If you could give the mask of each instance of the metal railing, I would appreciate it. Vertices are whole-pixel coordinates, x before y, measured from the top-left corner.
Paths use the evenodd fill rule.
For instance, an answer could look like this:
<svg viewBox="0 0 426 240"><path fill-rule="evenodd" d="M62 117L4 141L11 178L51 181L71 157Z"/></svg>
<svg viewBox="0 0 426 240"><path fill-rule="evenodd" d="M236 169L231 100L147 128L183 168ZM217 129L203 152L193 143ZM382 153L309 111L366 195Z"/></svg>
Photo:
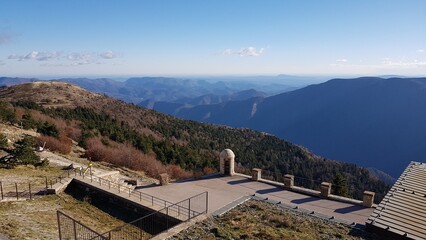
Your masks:
<svg viewBox="0 0 426 240"><path fill-rule="evenodd" d="M34 177L26 182L20 182L0 181L0 200L4 200L11 201L16 200L31 199L31 200L37 197L43 196L47 194L47 189L57 183L62 181L66 177L67 173L64 173L57 177L50 178L46 177Z"/></svg>
<svg viewBox="0 0 426 240"><path fill-rule="evenodd" d="M88 227L76 220L62 212L57 210L58 229L59 233L59 239L64 240L109 240L105 237Z"/></svg>
<svg viewBox="0 0 426 240"><path fill-rule="evenodd" d="M110 190L112 189L122 196L124 195L136 201L143 203L147 206L157 206L161 208L165 208L174 205L174 203L154 196L140 191L134 191L134 188L128 187L128 184L120 184L104 178L98 177L94 175L89 172L89 173L84 174L84 170L74 171L74 173L69 175L70 177L74 174L74 177L80 176L83 179L89 180L95 188L97 184L100 187L104 187Z"/></svg>
<svg viewBox="0 0 426 240"><path fill-rule="evenodd" d="M208 212L208 192L204 192L177 203L176 203L131 222L115 228L107 232L100 234L74 219L63 213L58 210L58 218L59 240L80 240L93 239L100 240L104 239L113 240L123 240L148 239L173 227L182 222L186 221Z"/></svg>

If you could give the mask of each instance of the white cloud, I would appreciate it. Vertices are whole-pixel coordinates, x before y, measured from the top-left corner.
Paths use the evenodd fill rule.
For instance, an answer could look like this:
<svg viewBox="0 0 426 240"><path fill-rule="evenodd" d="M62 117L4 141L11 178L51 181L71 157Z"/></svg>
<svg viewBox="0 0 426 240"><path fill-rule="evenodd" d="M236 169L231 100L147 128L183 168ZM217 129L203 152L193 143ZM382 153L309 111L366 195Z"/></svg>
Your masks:
<svg viewBox="0 0 426 240"><path fill-rule="evenodd" d="M255 47L249 47L245 48L242 48L238 51L238 55L242 57L257 57L263 54L265 50L265 48L260 48L258 52Z"/></svg>
<svg viewBox="0 0 426 240"><path fill-rule="evenodd" d="M117 54L110 50L107 51L99 54L100 57L104 59L112 59L117 57Z"/></svg>
<svg viewBox="0 0 426 240"><path fill-rule="evenodd" d="M33 51L25 55L19 55L13 54L8 56L8 59L16 59L19 61L29 60L46 61L57 59L58 59L61 57L61 53L59 52L43 52Z"/></svg>
<svg viewBox="0 0 426 240"><path fill-rule="evenodd" d="M418 53L424 53L426 51L423 49L419 49L415 51Z"/></svg>
<svg viewBox="0 0 426 240"><path fill-rule="evenodd" d="M232 55L232 50L228 48L229 49L226 49L222 51L222 55L226 55L227 56Z"/></svg>
<svg viewBox="0 0 426 240"><path fill-rule="evenodd" d="M229 48L222 51L222 55L228 56L233 55L237 55L241 57L258 57L265 53L266 49L267 48L261 48L258 50L254 47L249 47L245 48L242 48L238 50L233 50Z"/></svg>
<svg viewBox="0 0 426 240"><path fill-rule="evenodd" d="M395 62L389 59L389 60L384 61L383 64L387 66L404 67L421 67L426 66L426 61L413 60L411 61L401 61Z"/></svg>
<svg viewBox="0 0 426 240"><path fill-rule="evenodd" d="M41 52L33 51L29 53L24 55L20 55L14 54L8 56L8 59L15 59L19 61L28 61L32 60L39 61L47 61L54 60L60 63L58 64L43 64L47 66L58 65L68 65L74 66L92 64L101 64L100 60L104 59L106 60L116 58L117 54L110 50L100 53L92 52L76 52L63 54L62 52L50 51L52 52L46 51ZM72 62L70 63L62 63L65 61Z"/></svg>
<svg viewBox="0 0 426 240"><path fill-rule="evenodd" d="M349 61L347 59L343 58L341 59L337 59L336 62L339 63L346 63Z"/></svg>
<svg viewBox="0 0 426 240"><path fill-rule="evenodd" d="M66 60L68 60L74 62L73 64L81 65L88 64L92 62L93 62L96 57L96 55L95 53L87 52L78 52L76 53L67 54L66 56Z"/></svg>

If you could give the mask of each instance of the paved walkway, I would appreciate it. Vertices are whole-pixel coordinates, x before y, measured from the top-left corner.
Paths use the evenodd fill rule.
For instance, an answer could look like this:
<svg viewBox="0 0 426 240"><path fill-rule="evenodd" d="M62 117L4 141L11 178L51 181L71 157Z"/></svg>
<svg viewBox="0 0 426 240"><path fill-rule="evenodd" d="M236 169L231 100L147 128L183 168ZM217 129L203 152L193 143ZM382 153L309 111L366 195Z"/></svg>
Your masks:
<svg viewBox="0 0 426 240"><path fill-rule="evenodd" d="M368 218L374 210L374 208L367 208L357 205L319 198L285 190L279 187L260 182L252 181L244 177L238 176L221 176L217 175L209 178L187 181L176 182L165 186L157 186L140 188L136 190L158 197L171 202L177 202L205 191L209 191L209 214L244 196L255 194L259 196L273 200L280 201L284 204L312 211L352 223L353 222L364 225Z"/></svg>

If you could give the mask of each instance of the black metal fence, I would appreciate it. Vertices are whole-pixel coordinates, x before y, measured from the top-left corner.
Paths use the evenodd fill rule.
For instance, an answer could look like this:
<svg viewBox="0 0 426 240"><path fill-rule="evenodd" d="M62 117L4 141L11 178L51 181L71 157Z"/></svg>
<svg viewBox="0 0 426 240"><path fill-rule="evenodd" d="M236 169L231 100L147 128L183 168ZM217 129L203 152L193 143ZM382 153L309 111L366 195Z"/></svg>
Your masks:
<svg viewBox="0 0 426 240"><path fill-rule="evenodd" d="M0 181L0 200L11 201L17 200L32 199L42 196L47 194L47 189L52 187L55 183L62 182L66 178L71 176L73 174L72 170L68 170L59 176L53 177L34 177L26 182L18 182L4 181Z"/></svg>
<svg viewBox="0 0 426 240"><path fill-rule="evenodd" d="M81 240L92 239L125 240L148 239L177 225L182 222L187 221L202 214L208 213L208 192L204 192L177 203L169 205L160 210L147 215L141 218L121 226L115 228L107 232L100 234L74 219L59 211L58 213L59 240Z"/></svg>
<svg viewBox="0 0 426 240"><path fill-rule="evenodd" d="M59 239L64 240L105 240L109 239L100 234L74 219L71 217L60 211L57 211L57 215L59 235Z"/></svg>

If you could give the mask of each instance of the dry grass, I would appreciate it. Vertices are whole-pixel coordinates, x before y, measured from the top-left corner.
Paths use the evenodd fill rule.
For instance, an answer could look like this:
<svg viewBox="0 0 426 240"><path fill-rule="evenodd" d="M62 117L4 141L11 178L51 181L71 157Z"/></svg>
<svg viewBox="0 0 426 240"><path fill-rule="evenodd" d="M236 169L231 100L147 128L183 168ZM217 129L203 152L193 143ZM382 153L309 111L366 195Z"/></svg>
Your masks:
<svg viewBox="0 0 426 240"><path fill-rule="evenodd" d="M290 240L309 239L315 240L320 239L380 239L364 231L355 230L345 226L296 212L282 209L272 204L259 201L251 200L232 210L220 217L210 218L202 222L195 225L173 237L172 239L272 239L286 239Z"/></svg>
<svg viewBox="0 0 426 240"><path fill-rule="evenodd" d="M77 219L98 232L105 232L113 228L125 223L114 218L86 202L81 202L66 194L58 195L50 195L30 200L7 202L0 202L0 235L5 235L11 239L57 239L58 235L56 211L60 210ZM0 169L0 179L5 183L11 183L16 182L26 184L30 181L33 183L40 179L44 179L44 176L52 177L57 176L62 172L59 168L52 167L38 168L23 166L13 169Z"/></svg>
<svg viewBox="0 0 426 240"><path fill-rule="evenodd" d="M6 202L0 203L0 234L6 235L11 239L58 239L58 233L56 211L60 210L77 219L98 232L105 232L113 228L125 223L114 218L86 202L81 202L66 194L58 195L49 195L35 200L31 200L14 202Z"/></svg>

